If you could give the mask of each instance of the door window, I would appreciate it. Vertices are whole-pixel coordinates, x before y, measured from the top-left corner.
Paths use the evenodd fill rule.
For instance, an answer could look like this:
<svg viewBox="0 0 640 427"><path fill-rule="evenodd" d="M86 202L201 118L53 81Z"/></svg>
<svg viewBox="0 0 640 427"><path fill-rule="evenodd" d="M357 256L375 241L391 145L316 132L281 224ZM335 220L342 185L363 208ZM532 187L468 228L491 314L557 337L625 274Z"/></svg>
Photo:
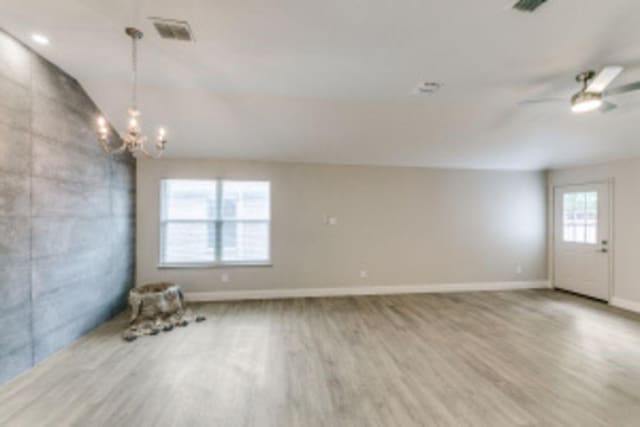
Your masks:
<svg viewBox="0 0 640 427"><path fill-rule="evenodd" d="M563 195L563 242L586 244L597 244L598 213L598 192L569 192Z"/></svg>

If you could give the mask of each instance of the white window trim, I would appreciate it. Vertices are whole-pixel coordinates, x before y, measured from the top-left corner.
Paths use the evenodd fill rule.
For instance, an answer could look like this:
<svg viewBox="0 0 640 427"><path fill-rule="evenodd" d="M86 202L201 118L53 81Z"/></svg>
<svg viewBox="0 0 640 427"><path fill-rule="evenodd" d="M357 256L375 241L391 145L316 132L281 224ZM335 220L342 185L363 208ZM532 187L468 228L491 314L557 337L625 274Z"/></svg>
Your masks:
<svg viewBox="0 0 640 427"><path fill-rule="evenodd" d="M217 178L213 179L187 178L161 178L160 183L159 224L159 240L158 263L157 268L162 269L181 269L185 268L194 269L220 268L235 267L273 267L271 259L272 247L271 241L272 231L271 182L267 180L251 179L253 180L229 179ZM216 259L212 261L202 262L163 262L163 254L165 234L165 225L170 222L195 223L214 223L216 230L216 247L215 251ZM184 180L211 181L216 183L216 190L217 210L216 219L191 219L169 220L165 218L165 209L164 182L170 180ZM221 260L222 254L222 250L221 246L222 242L221 234L222 226L226 222L245 222L268 223L269 242L268 243L268 259L262 260L226 261ZM259 181L268 183L269 187L269 219L226 220L222 218L222 193L223 181L246 182Z"/></svg>

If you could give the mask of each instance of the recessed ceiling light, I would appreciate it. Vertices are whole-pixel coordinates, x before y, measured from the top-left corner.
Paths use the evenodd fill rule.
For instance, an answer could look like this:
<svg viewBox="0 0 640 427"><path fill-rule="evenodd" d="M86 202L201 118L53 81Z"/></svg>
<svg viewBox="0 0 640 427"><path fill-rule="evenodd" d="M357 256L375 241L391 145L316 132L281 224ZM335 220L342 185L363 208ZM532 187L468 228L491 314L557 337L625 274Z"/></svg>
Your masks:
<svg viewBox="0 0 640 427"><path fill-rule="evenodd" d="M35 33L33 34L32 35L32 40L37 43L43 45L47 45L50 43L48 38L40 34Z"/></svg>

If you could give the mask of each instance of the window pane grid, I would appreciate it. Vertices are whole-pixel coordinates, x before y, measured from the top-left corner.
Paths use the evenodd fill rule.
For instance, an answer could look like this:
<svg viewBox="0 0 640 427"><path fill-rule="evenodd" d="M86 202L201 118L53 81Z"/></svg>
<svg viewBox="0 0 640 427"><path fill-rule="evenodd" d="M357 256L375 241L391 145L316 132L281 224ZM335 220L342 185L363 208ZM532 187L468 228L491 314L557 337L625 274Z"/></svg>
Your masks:
<svg viewBox="0 0 640 427"><path fill-rule="evenodd" d="M161 196L161 263L178 265L201 264L221 264L264 263L270 260L270 183L262 181L237 181L163 180Z"/></svg>
<svg viewBox="0 0 640 427"><path fill-rule="evenodd" d="M178 220L183 219L201 220L214 219L218 218L218 212L215 182L210 181L190 180L164 180L163 187L162 219Z"/></svg>
<svg viewBox="0 0 640 427"><path fill-rule="evenodd" d="M251 219L260 220L269 220L270 216L269 189L269 183L258 181L222 181L222 196L220 217L225 220L247 220Z"/></svg>
<svg viewBox="0 0 640 427"><path fill-rule="evenodd" d="M563 219L563 241L572 243L593 244L597 243L598 202L598 196L597 192L574 192L563 194L563 211L562 215Z"/></svg>
<svg viewBox="0 0 640 427"><path fill-rule="evenodd" d="M215 247L216 235L216 227L214 221L167 221L163 223L163 251L162 258L165 263L205 263L215 261L216 255Z"/></svg>
<svg viewBox="0 0 640 427"><path fill-rule="evenodd" d="M269 259L269 221L247 221L237 220L235 221L222 221L222 230L221 228L223 246L222 251L222 260L233 262L245 262Z"/></svg>

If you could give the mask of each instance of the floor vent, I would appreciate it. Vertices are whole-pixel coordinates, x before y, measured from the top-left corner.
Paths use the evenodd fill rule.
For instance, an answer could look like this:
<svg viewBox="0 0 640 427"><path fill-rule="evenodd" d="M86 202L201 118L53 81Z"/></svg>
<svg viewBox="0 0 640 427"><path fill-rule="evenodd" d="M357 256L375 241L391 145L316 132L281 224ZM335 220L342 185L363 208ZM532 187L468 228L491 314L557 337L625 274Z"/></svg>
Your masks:
<svg viewBox="0 0 640 427"><path fill-rule="evenodd" d="M544 3L548 0L519 0L513 7L514 9L519 10L525 12L532 12L534 11Z"/></svg>
<svg viewBox="0 0 640 427"><path fill-rule="evenodd" d="M156 17L149 17L161 37L164 39L183 41L195 41L190 26L187 21L183 21Z"/></svg>

